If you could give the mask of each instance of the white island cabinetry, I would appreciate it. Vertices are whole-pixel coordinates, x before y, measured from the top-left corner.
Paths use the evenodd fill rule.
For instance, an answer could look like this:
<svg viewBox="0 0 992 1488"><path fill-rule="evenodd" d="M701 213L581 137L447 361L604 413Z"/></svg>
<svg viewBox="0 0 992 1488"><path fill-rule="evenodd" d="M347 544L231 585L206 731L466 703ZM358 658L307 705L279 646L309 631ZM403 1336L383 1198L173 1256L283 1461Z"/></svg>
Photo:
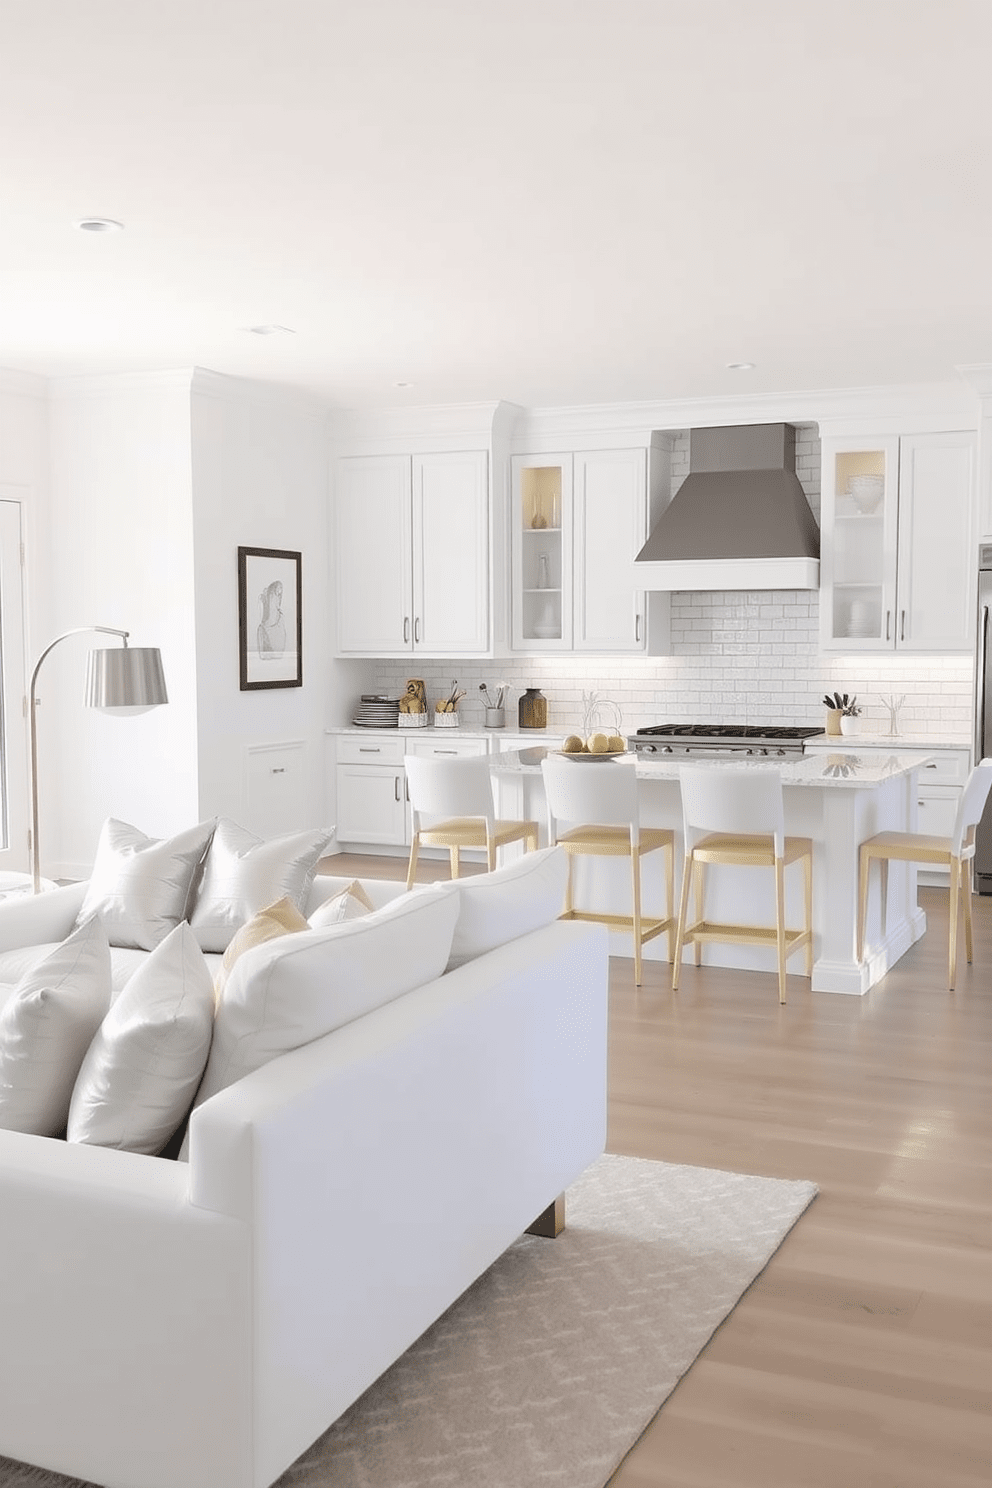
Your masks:
<svg viewBox="0 0 992 1488"><path fill-rule="evenodd" d="M491 650L488 455L485 450L431 454L345 457L338 461L335 496L335 568L337 589L337 652L343 656L459 656L488 654Z"/></svg>
<svg viewBox="0 0 992 1488"><path fill-rule="evenodd" d="M822 447L821 643L829 651L966 652L973 647L975 575L974 548L975 434L966 430L870 438L823 437Z"/></svg>

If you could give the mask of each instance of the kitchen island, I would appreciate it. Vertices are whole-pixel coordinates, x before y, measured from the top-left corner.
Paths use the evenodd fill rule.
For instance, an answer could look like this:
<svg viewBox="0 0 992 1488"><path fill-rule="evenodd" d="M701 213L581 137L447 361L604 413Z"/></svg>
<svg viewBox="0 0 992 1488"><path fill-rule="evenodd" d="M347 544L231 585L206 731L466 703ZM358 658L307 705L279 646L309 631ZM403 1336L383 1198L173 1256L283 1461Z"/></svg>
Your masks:
<svg viewBox="0 0 992 1488"><path fill-rule="evenodd" d="M860 757L844 752L810 755L781 763L787 833L813 839L813 990L864 995L926 930L926 919L917 902L916 865L891 863L884 916L877 872L870 885L864 961L856 960L858 849L862 841L880 830L916 830L918 773L930 758L923 752L895 750L891 754ZM628 758L573 766L577 769L634 769L640 782L641 824L676 829L676 912L681 873L682 822L678 772L689 760ZM773 875L716 866L707 870L707 918L774 924ZM493 756L492 769L497 785L500 816L547 819L540 763L549 748L538 745ZM574 860L575 902L618 913L629 913L629 865L625 859ZM774 952L764 948L711 942L701 949L704 964L775 972ZM663 913L664 887L662 866L650 856L642 861L644 913ZM797 867L786 872L786 917L790 928L802 924L802 874ZM769 761L736 756L732 760L692 759L692 766L768 770ZM645 960L666 960L668 940L661 936L644 947ZM612 954L631 955L630 936L611 935ZM796 957L789 966L790 976L803 963Z"/></svg>

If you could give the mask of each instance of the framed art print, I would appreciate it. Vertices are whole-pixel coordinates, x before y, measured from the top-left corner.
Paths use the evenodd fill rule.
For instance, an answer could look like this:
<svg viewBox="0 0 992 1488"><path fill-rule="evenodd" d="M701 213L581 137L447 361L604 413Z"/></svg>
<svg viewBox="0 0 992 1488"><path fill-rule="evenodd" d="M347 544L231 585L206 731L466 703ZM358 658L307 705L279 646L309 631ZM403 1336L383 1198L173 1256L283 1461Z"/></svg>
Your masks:
<svg viewBox="0 0 992 1488"><path fill-rule="evenodd" d="M239 546L238 551L240 690L302 687L302 554L298 552Z"/></svg>

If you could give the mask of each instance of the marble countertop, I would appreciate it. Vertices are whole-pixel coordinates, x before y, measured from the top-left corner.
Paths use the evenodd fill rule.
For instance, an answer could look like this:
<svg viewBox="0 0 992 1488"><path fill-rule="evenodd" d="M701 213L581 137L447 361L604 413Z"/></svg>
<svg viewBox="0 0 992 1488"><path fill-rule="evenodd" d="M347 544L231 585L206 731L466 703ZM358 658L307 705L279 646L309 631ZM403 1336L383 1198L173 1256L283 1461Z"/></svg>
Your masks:
<svg viewBox="0 0 992 1488"><path fill-rule="evenodd" d="M970 743L967 739L933 736L900 731L895 737L887 732L873 732L864 729L856 735L836 736L821 735L807 741L807 746L813 746L821 750L825 747L837 747L845 750L862 748L889 748L905 750L915 750L970 749Z"/></svg>
<svg viewBox="0 0 992 1488"><path fill-rule="evenodd" d="M820 753L773 765L766 760L736 756L732 759L642 759L631 754L623 758L597 762L596 768L633 767L641 781L677 781L682 768L687 765L718 769L766 770L778 767L784 785L850 789L876 786L919 769L928 757L925 751L911 751L904 749L882 757L873 752L870 757L860 758L845 751L832 755ZM545 745L537 745L522 750L502 752L493 758L492 768L495 772L511 774L539 774L542 758L555 751ZM572 763L574 768L593 769L593 763L584 761Z"/></svg>
<svg viewBox="0 0 992 1488"><path fill-rule="evenodd" d="M525 738L533 734L536 740L555 744L566 737L565 732L558 732L549 729L535 730L522 729L518 726L489 729L479 726L460 724L453 728L449 726L435 727L431 725L413 728L400 726L375 728L358 725L329 726L324 732L328 735L365 735L375 733L384 733L391 736L398 735L411 738L448 736L471 738L498 738L502 736Z"/></svg>

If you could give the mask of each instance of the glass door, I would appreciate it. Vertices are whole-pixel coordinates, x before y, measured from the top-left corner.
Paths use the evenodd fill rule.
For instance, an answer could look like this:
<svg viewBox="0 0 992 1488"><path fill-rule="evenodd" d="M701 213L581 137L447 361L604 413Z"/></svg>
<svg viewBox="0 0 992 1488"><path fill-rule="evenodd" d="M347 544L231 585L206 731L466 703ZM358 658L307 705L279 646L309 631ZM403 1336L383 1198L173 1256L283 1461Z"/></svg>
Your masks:
<svg viewBox="0 0 992 1488"><path fill-rule="evenodd" d="M570 538L571 462L570 456L514 457L513 592L514 645L528 650L559 649L571 646L571 594L572 576Z"/></svg>
<svg viewBox="0 0 992 1488"><path fill-rule="evenodd" d="M899 462L897 439L844 445L834 449L832 460L823 462L826 478L824 493L824 581L821 601L824 605L824 643L837 650L890 649L894 646L893 620L895 597Z"/></svg>

